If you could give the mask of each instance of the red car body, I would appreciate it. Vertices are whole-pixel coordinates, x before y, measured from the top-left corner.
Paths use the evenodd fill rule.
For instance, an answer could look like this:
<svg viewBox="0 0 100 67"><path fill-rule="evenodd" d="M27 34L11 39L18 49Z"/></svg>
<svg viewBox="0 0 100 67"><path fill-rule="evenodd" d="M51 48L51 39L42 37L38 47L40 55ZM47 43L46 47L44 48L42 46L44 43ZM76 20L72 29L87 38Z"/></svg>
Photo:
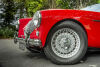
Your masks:
<svg viewBox="0 0 100 67"><path fill-rule="evenodd" d="M51 10L44 10L40 11L41 15L42 15L40 27L35 29L30 35L30 39L40 39L42 43L42 47L46 46L45 45L46 39L48 35L48 34L50 31L54 26L62 21L70 20L75 22L76 23L77 23L83 27L85 32L87 33L88 41L88 46L91 47L95 47L100 48L100 35L99 37L100 31L100 12L86 11L82 10L78 10L62 9L55 9ZM20 24L19 26L18 37L20 38L24 38L24 28L27 24L32 18L22 18L24 19L19 19ZM36 31L38 30L39 32L39 36L36 36Z"/></svg>

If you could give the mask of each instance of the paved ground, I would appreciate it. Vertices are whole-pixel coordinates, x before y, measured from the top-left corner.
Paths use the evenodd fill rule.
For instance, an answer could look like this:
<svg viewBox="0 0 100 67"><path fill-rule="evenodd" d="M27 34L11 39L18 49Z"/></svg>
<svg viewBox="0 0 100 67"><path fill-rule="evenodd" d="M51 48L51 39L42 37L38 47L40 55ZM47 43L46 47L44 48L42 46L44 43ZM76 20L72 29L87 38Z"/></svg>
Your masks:
<svg viewBox="0 0 100 67"><path fill-rule="evenodd" d="M1 39L0 42L0 67L100 67L100 52L99 51L95 51L87 53L87 58L86 56L87 60L85 62L74 65L58 65L54 64L47 59L44 54L34 53L32 53L26 50L27 51L23 51L17 48L19 47L13 43L13 40L4 39L6 40Z"/></svg>

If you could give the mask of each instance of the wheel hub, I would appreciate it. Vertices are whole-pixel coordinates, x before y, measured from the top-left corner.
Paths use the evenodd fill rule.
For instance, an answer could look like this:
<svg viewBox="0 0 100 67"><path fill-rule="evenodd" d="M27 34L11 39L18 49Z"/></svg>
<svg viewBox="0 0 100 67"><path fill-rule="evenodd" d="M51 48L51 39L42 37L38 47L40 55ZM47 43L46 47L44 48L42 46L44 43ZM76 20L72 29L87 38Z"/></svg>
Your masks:
<svg viewBox="0 0 100 67"><path fill-rule="evenodd" d="M62 47L60 48L64 48L66 50L69 48L71 43L69 38L63 38L60 40L60 44L58 44Z"/></svg>

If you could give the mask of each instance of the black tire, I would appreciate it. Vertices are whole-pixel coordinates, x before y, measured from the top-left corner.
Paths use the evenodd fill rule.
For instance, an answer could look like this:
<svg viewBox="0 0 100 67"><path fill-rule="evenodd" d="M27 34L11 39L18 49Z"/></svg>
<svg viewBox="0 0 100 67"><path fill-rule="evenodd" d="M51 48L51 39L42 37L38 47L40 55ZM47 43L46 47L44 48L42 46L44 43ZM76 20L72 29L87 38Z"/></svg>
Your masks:
<svg viewBox="0 0 100 67"><path fill-rule="evenodd" d="M85 56L87 49L88 42L86 33L82 27L78 24L72 21L65 21L63 22L62 22L54 27L50 32L48 35L46 43L46 47L45 45L44 49L45 54L53 63L58 64L62 64L60 65L65 64L71 65L69 64L75 64L81 61L81 59ZM69 28L73 30L79 35L80 41L80 47L77 53L78 54L76 54L73 56L69 58L63 58L56 55L53 50L51 46L51 41L54 34L57 30L62 29L63 28Z"/></svg>

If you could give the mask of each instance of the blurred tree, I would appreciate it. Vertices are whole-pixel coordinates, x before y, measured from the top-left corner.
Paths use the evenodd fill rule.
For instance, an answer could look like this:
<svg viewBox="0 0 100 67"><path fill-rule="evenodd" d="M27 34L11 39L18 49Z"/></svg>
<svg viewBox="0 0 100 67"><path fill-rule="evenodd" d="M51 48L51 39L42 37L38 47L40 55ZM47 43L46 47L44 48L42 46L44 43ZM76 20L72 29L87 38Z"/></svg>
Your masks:
<svg viewBox="0 0 100 67"><path fill-rule="evenodd" d="M47 0L26 0L25 5L26 11L28 16L30 17L34 16L33 15L36 11L48 8Z"/></svg>
<svg viewBox="0 0 100 67"><path fill-rule="evenodd" d="M49 8L52 8L50 9L55 8L56 8L56 0L47 0L47 1Z"/></svg>
<svg viewBox="0 0 100 67"><path fill-rule="evenodd" d="M15 3L16 1L16 5L18 8L16 9L20 9L20 18L23 18L23 13L26 13L27 17L32 17L35 12L39 10L45 9L49 7L47 1L48 0L14 0Z"/></svg>
<svg viewBox="0 0 100 67"><path fill-rule="evenodd" d="M70 9L71 8L70 5L71 0L56 0L56 2L57 6L55 7L60 8L67 9L65 8ZM73 1L74 0L72 0L72 1Z"/></svg>
<svg viewBox="0 0 100 67"><path fill-rule="evenodd" d="M29 17L32 17L34 13L38 10L39 10L44 6L42 4L43 0L27 0L25 3L25 7Z"/></svg>
<svg viewBox="0 0 100 67"><path fill-rule="evenodd" d="M98 3L100 3L100 0L98 0Z"/></svg>
<svg viewBox="0 0 100 67"><path fill-rule="evenodd" d="M51 8L52 9L53 8L57 8L70 9L78 9L84 7L88 5L91 5L97 3L98 0L14 0L14 3L15 1L18 5L16 6L19 7L20 11L20 18L21 18L25 17L23 15L23 13L26 13L27 17L32 17L35 12L39 10Z"/></svg>
<svg viewBox="0 0 100 67"><path fill-rule="evenodd" d="M1 29L1 24L4 20L4 6L2 2L0 0L0 27Z"/></svg>
<svg viewBox="0 0 100 67"><path fill-rule="evenodd" d="M87 7L85 6L90 5L98 3L98 0L56 0L57 8L72 9L79 9L83 7Z"/></svg>
<svg viewBox="0 0 100 67"><path fill-rule="evenodd" d="M3 27L10 26L10 25L12 22L14 18L15 11L14 2L11 0L3 0L4 6L5 11L3 12L5 13L4 16L4 22L2 24Z"/></svg>
<svg viewBox="0 0 100 67"><path fill-rule="evenodd" d="M19 18L24 18L23 13L24 15L25 9L24 11L25 5L25 1L27 0L13 0L15 4L16 11L19 10L21 11L19 12L20 14Z"/></svg>

